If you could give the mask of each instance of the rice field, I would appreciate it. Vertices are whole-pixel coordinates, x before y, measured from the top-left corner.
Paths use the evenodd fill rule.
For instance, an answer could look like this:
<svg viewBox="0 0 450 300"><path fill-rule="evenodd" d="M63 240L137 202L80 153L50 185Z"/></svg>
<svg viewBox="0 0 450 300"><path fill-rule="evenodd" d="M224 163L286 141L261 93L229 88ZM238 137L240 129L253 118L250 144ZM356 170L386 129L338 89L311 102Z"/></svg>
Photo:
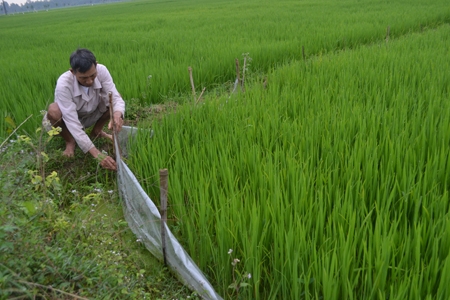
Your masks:
<svg viewBox="0 0 450 300"><path fill-rule="evenodd" d="M269 73L265 89L262 80L255 80L245 93L206 100L202 105L182 107L159 123L153 124L154 138L143 136L137 141L136 152L131 164L152 195L158 195L156 180L149 180L160 168L167 167L170 171L170 194L174 223L194 260L214 279L223 295L229 292L228 286L233 280L229 249L240 259L240 271L252 273L251 287L245 290L243 299L444 299L450 296L448 287L450 236L448 185L450 170L448 148L450 143L449 116L448 53L445 49L449 42L450 26L446 25L426 33L411 34L396 40L315 57L283 66Z"/></svg>
<svg viewBox="0 0 450 300"><path fill-rule="evenodd" d="M2 99L0 137L6 136L6 115L18 123L33 114L22 130L33 130L40 120L39 111L52 101L54 83L60 74L69 68L68 55L78 46L92 49L100 62L108 66L125 100L134 98L146 104L174 100L182 104L153 125L154 137L138 136L128 163L155 202L159 197L157 173L162 168L169 168L170 225L185 248L223 297L232 299L448 299L450 275L449 170L449 71L450 8L447 1L373 1L363 0L331 1L213 1L192 1L137 1L99 6L75 8L0 18L1 57L0 92ZM230 94L230 87L235 78L235 58L243 65L244 52L251 58L246 75L245 90ZM202 102L191 104L188 66L192 67L197 90L207 88ZM250 286L241 288L238 294L228 286L236 281L233 271L239 271ZM240 259L234 268L231 261Z"/></svg>
<svg viewBox="0 0 450 300"><path fill-rule="evenodd" d="M0 16L0 67L0 94L2 98L1 114L10 116L17 124L33 113L32 119L23 128L32 131L39 123L40 116L36 113L52 102L55 83L60 74L69 68L68 58L71 52L78 47L90 48L96 55L99 62L107 65L124 99L136 98L143 103L157 103L169 99L177 99L191 90L187 68L192 66L194 79L198 89L207 88L207 92L235 79L234 59L242 57L242 53L249 53L253 60L253 69L264 73L291 60L372 43L385 38L388 25L391 39L409 32L433 28L449 21L450 9L446 0L382 1L358 0L335 1L331 0L310 1L226 0L165 1L147 0L44 11L36 13ZM0 136L4 136L5 122L1 117Z"/></svg>

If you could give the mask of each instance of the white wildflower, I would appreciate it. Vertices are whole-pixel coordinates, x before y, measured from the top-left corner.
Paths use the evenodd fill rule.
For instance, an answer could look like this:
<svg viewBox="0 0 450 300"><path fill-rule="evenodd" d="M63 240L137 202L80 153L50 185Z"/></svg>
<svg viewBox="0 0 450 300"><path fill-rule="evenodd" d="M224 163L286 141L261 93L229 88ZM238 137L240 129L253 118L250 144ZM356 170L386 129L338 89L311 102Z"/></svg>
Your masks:
<svg viewBox="0 0 450 300"><path fill-rule="evenodd" d="M234 266L239 262L240 262L240 260L236 258L235 258L232 263L233 267Z"/></svg>

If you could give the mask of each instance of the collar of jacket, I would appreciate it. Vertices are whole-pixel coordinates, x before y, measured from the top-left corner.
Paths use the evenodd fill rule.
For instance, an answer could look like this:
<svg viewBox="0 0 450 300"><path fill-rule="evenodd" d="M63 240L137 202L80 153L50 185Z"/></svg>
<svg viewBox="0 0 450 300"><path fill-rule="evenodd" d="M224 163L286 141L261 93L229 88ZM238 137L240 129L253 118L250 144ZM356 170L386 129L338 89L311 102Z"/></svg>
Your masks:
<svg viewBox="0 0 450 300"><path fill-rule="evenodd" d="M73 96L75 97L82 96L82 91L81 86L77 80L75 75L73 75L73 85L74 87L73 92ZM92 89L101 89L102 87L101 83L100 82L97 77L94 79L94 83L90 88L89 86L90 91ZM88 97L91 97L92 93L89 93L90 96ZM88 100L90 99L85 99Z"/></svg>

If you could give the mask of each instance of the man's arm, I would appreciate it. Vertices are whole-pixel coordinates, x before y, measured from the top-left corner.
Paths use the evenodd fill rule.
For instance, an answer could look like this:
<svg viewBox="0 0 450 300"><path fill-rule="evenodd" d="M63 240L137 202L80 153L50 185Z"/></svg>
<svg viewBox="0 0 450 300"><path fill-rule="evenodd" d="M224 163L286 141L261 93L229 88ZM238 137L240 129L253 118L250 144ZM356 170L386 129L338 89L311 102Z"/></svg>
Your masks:
<svg viewBox="0 0 450 300"><path fill-rule="evenodd" d="M109 106L109 97L108 95L111 91L112 95L112 100L114 116L113 116L116 126L119 126L119 128L116 127L116 131L119 132L121 128L123 123L120 119L124 120L123 119L125 111L125 103L120 94L117 90L112 78L108 70L104 65L97 64L98 79L101 83L102 87L102 95L108 102L107 106Z"/></svg>

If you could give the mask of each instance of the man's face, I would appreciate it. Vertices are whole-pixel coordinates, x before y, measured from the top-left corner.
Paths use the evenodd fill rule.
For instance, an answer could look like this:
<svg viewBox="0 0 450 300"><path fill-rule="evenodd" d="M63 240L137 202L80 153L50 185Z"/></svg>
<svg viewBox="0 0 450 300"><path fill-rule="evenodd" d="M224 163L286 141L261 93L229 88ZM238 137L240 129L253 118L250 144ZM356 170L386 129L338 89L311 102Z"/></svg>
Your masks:
<svg viewBox="0 0 450 300"><path fill-rule="evenodd" d="M83 86L88 87L92 86L97 75L96 66L93 64L89 70L83 73L78 71L79 72L75 72L71 69L72 74L74 74L77 79L78 82Z"/></svg>

